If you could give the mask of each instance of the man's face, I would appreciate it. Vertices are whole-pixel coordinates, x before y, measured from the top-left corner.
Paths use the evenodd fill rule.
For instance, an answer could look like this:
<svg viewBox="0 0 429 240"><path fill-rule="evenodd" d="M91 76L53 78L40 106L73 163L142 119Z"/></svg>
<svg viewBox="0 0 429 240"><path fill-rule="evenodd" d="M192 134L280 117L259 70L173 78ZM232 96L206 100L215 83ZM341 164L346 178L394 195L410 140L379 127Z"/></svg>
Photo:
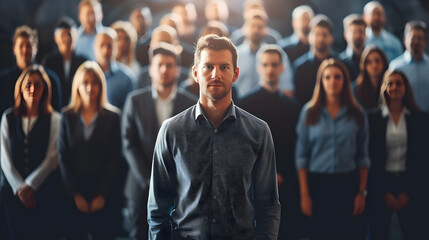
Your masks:
<svg viewBox="0 0 429 240"><path fill-rule="evenodd" d="M34 58L36 54L36 49L32 50L34 49L32 48L36 48L31 42L29 38L25 37L18 37L15 42L15 44L13 50L17 62L25 62L26 65L30 65Z"/></svg>
<svg viewBox="0 0 429 240"><path fill-rule="evenodd" d="M54 38L60 52L67 50L71 50L73 47L73 40L75 36L72 35L74 35L72 29L69 29L64 28L56 30Z"/></svg>
<svg viewBox="0 0 429 240"><path fill-rule="evenodd" d="M239 73L239 68L234 69L232 58L232 53L226 49L217 51L206 48L201 51L200 61L198 65L193 67L193 79L199 84L200 90L200 99L202 102L207 101L215 101L222 100L226 98L231 98L231 90L233 83L237 80Z"/></svg>
<svg viewBox="0 0 429 240"><path fill-rule="evenodd" d="M294 31L299 32L302 34L307 35L309 32L309 25L311 20L311 16L309 13L305 12L292 20L292 26L294 30Z"/></svg>
<svg viewBox="0 0 429 240"><path fill-rule="evenodd" d="M81 24L85 31L95 31L97 19L96 18L95 12L93 7L89 5L84 5L79 12L79 20Z"/></svg>
<svg viewBox="0 0 429 240"><path fill-rule="evenodd" d="M413 57L421 57L425 48L425 34L423 30L417 29L411 29L405 38L404 42L405 44L406 49L410 52Z"/></svg>
<svg viewBox="0 0 429 240"><path fill-rule="evenodd" d="M109 36L104 34L100 34L96 36L96 37L94 45L95 56L98 63L101 65L109 64L113 56L114 43L113 39Z"/></svg>
<svg viewBox="0 0 429 240"><path fill-rule="evenodd" d="M144 34L146 31L146 26L145 19L140 9L135 9L131 14L129 18L130 23L131 23L139 35L140 36L144 35Z"/></svg>
<svg viewBox="0 0 429 240"><path fill-rule="evenodd" d="M167 87L172 86L175 82L175 80L179 73L179 68L174 57L172 56L160 54L156 54L152 59L149 69L149 73L153 84L157 87L158 86Z"/></svg>
<svg viewBox="0 0 429 240"><path fill-rule="evenodd" d="M317 26L310 32L309 39L309 43L314 50L321 53L325 53L329 52L334 39L332 35L328 29L324 27L318 26Z"/></svg>
<svg viewBox="0 0 429 240"><path fill-rule="evenodd" d="M363 49L366 38L365 27L362 25L361 25L351 24L346 31L345 36L347 42L349 46L351 46L356 49Z"/></svg>
<svg viewBox="0 0 429 240"><path fill-rule="evenodd" d="M383 28L386 20L386 15L385 17L384 9L378 6L374 8L372 12L367 15L366 16L367 20L367 25L371 26L374 30L379 31Z"/></svg>
<svg viewBox="0 0 429 240"><path fill-rule="evenodd" d="M278 53L265 53L261 55L260 63L258 67L258 71L264 83L270 85L270 86L274 86L278 84L280 77L280 76L284 70L284 66L283 65L280 57Z"/></svg>
<svg viewBox="0 0 429 240"><path fill-rule="evenodd" d="M266 29L266 24L262 19L258 18L252 18L247 21L246 22L244 26L244 31L246 38L255 44L259 44L262 42L263 38L266 34L267 30Z"/></svg>

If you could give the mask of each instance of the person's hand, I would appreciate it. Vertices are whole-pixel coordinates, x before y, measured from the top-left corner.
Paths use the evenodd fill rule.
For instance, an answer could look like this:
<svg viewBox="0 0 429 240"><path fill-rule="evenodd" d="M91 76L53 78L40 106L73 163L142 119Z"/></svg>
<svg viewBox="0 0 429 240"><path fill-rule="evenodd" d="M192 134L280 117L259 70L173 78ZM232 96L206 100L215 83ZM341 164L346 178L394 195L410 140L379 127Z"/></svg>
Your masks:
<svg viewBox="0 0 429 240"><path fill-rule="evenodd" d="M407 193L403 192L401 192L398 197L399 209L397 210L403 210L406 206L408 203L410 199L410 198Z"/></svg>
<svg viewBox="0 0 429 240"><path fill-rule="evenodd" d="M90 210L91 212L95 212L100 210L104 208L105 202L105 200L103 196L98 196L92 200L91 203Z"/></svg>
<svg viewBox="0 0 429 240"><path fill-rule="evenodd" d="M78 193L79 194L75 194L74 199L75 204L78 210L84 213L90 213L90 210L88 202L86 201L82 195Z"/></svg>
<svg viewBox="0 0 429 240"><path fill-rule="evenodd" d="M355 197L354 202L354 209L352 215L352 216L356 216L360 215L364 212L365 206L365 196L359 194Z"/></svg>
<svg viewBox="0 0 429 240"><path fill-rule="evenodd" d="M399 202L394 195L390 193L386 193L384 197L385 202L388 208L394 210L399 210L400 206Z"/></svg>
<svg viewBox="0 0 429 240"><path fill-rule="evenodd" d="M282 175L278 173L277 174L277 180L278 186L281 186L283 182L284 179Z"/></svg>
<svg viewBox="0 0 429 240"><path fill-rule="evenodd" d="M17 195L18 197L25 207L31 210L35 208L36 206L36 202L35 198L34 191L31 187L26 184L21 185L17 191Z"/></svg>
<svg viewBox="0 0 429 240"><path fill-rule="evenodd" d="M310 196L303 196L305 197L301 197L301 209L303 214L308 217L312 217L312 200Z"/></svg>
<svg viewBox="0 0 429 240"><path fill-rule="evenodd" d="M292 98L294 95L293 91L291 90L283 90L283 94L287 97Z"/></svg>

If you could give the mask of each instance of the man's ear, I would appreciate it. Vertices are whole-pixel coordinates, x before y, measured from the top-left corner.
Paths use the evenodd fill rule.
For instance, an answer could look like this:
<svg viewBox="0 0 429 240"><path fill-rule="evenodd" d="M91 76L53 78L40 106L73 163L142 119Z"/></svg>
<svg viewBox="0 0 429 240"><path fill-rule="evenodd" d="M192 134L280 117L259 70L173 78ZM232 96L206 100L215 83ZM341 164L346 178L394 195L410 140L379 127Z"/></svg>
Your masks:
<svg viewBox="0 0 429 240"><path fill-rule="evenodd" d="M199 83L198 80L198 76L197 78L198 75L197 70L195 66L193 66L192 69L192 76L195 82L198 83Z"/></svg>
<svg viewBox="0 0 429 240"><path fill-rule="evenodd" d="M233 82L236 82L238 78L239 74L239 68L238 65L234 71L234 75Z"/></svg>

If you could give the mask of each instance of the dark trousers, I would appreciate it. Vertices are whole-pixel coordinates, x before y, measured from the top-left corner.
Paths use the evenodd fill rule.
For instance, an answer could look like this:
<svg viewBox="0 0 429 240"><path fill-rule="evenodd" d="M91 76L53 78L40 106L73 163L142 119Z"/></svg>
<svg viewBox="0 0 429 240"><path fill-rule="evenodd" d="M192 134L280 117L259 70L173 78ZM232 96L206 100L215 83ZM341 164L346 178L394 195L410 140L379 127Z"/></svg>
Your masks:
<svg viewBox="0 0 429 240"><path fill-rule="evenodd" d="M354 206L354 200L358 192L359 180L358 174L354 172L353 173L337 174L327 174L309 173L308 176L309 189L313 205L313 218L304 217L304 225L307 233L306 235L312 239L355 239L363 237L365 233L365 228L363 216L352 217Z"/></svg>
<svg viewBox="0 0 429 240"><path fill-rule="evenodd" d="M301 225L299 223L301 222L303 217L300 209L299 194L299 187L298 180L296 174L290 174L285 176L282 185L279 186L279 200L281 204L281 217L279 231L278 239L290 240L299 239L299 237L302 233Z"/></svg>
<svg viewBox="0 0 429 240"><path fill-rule="evenodd" d="M73 200L70 200L67 211L69 222L67 223L68 229L66 238L76 240L87 240L89 234L91 235L93 240L104 240L114 239L119 233L122 225L122 221L120 209L121 203L118 198L112 197L106 197L104 209L93 213L86 214L81 212L77 209Z"/></svg>
<svg viewBox="0 0 429 240"><path fill-rule="evenodd" d="M20 239L54 239L62 236L63 230L63 218L61 214L61 211L64 205L64 199L58 194L57 185L58 176L54 172L44 182L35 193L36 205L35 209L30 210L25 207L19 198L19 197L12 193L12 191L9 186L2 189L3 200L2 209L0 210L1 218L0 222L2 225L5 218L7 223L3 226L0 227L0 237L9 236L4 239L11 239L15 240ZM7 233L2 231L7 231Z"/></svg>
<svg viewBox="0 0 429 240"><path fill-rule="evenodd" d="M390 239L389 236L390 225L392 218L393 210L388 208L385 202L384 197L387 192L391 193L397 197L402 192L406 192L410 198L410 200L405 208L397 213L402 232L405 240L412 239L424 239L419 237L416 231L416 226L419 224L416 221L416 200L415 195L411 195L406 187L405 182L404 175L384 173L382 182L385 185L381 187L379 183L374 183L374 188L371 193L370 198L371 198L370 215L370 235L371 239L379 240L386 240Z"/></svg>
<svg viewBox="0 0 429 240"><path fill-rule="evenodd" d="M146 191L143 200L138 201L130 199L127 200L127 209L128 213L126 217L128 221L129 227L129 238L135 240L133 239L140 240L144 240L148 239L148 228L147 213L147 197L148 195Z"/></svg>

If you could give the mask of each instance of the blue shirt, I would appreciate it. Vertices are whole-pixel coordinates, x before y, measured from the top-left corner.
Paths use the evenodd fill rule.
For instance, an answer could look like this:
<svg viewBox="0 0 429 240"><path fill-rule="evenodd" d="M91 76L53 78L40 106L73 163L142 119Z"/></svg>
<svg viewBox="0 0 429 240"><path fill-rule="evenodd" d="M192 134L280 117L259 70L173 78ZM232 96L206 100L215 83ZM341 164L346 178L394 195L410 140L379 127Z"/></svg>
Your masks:
<svg viewBox="0 0 429 240"><path fill-rule="evenodd" d="M294 33L289 36L279 40L277 43L281 48L284 48L289 46L298 44L300 41L299 36Z"/></svg>
<svg viewBox="0 0 429 240"><path fill-rule="evenodd" d="M402 55L392 61L388 67L392 70L399 70L405 73L410 83L413 93L416 102L423 112L429 113L429 57L427 54L423 54L422 60L418 61L415 60L407 50Z"/></svg>
<svg viewBox="0 0 429 240"><path fill-rule="evenodd" d="M87 59L92 61L96 61L95 57L94 48L94 43L97 33L102 31L104 27L101 24L96 26L96 31L94 34L90 35L86 34L81 25L78 29L78 37L76 41L75 50L75 54L78 55L86 57Z"/></svg>
<svg viewBox="0 0 429 240"><path fill-rule="evenodd" d="M234 84L237 89L237 94L238 100L249 94L259 89L260 85L260 78L259 74L257 70L257 65L256 52L252 52L249 43L246 41L237 47L238 57L238 66L240 69L240 73L238 79ZM279 87L282 90L291 90L293 87L293 79L292 68L288 58L284 53L283 65L285 66L285 71L281 74L280 78Z"/></svg>
<svg viewBox="0 0 429 240"><path fill-rule="evenodd" d="M322 109L319 120L316 125L307 125L306 123L309 104L306 104L301 111L296 130L298 136L296 146L296 169L307 168L309 172L322 173L344 173L353 171L359 167L370 167L370 161L368 155L368 125L366 117L364 119L364 124L360 129L355 120L347 115L347 107L342 106L334 120L324 106Z"/></svg>
<svg viewBox="0 0 429 240"><path fill-rule="evenodd" d="M106 80L107 94L108 101L113 105L118 108L122 111L126 98L129 92L131 92L134 88L133 82L135 82L135 77L132 73L130 69L123 65L115 61L111 61L110 70L105 73Z"/></svg>
<svg viewBox="0 0 429 240"><path fill-rule="evenodd" d="M384 52L389 61L390 61L395 58L402 54L403 50L402 44L401 43L399 39L391 33L383 29L380 33L380 35L379 36L375 36L372 31L370 27L366 27L366 46L373 45L375 45L382 49Z"/></svg>
<svg viewBox="0 0 429 240"><path fill-rule="evenodd" d="M148 205L148 217L150 232L150 239L169 239L171 233L169 219L173 224L176 234L193 239L254 239L277 239L280 215L280 205L278 198L274 145L268 125L263 121L237 107L232 103L221 124L216 128L209 122L203 112L199 103L172 118L166 120L160 129L154 151L153 163L150 186Z"/></svg>

